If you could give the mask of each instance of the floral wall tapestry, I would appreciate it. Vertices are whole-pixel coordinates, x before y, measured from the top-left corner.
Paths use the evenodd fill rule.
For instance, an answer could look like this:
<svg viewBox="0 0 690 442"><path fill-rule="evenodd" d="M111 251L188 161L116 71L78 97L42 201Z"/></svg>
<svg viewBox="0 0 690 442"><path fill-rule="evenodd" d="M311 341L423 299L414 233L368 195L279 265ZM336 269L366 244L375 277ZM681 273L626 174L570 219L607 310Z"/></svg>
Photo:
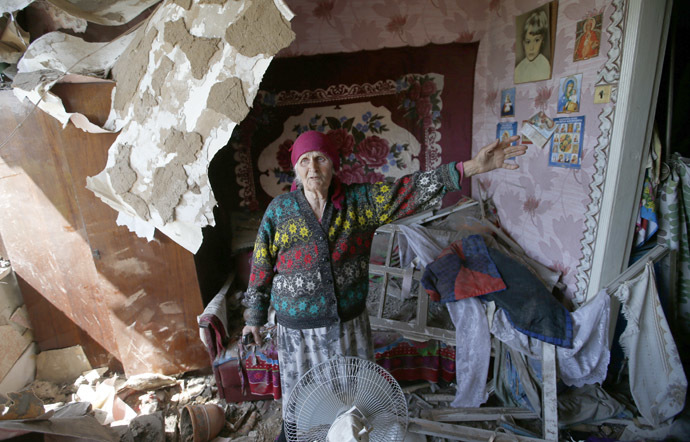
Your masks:
<svg viewBox="0 0 690 442"><path fill-rule="evenodd" d="M231 142L236 161L237 205L252 210L262 210L273 197L290 190L294 175L290 161L290 147L299 134L308 130L316 130L327 134L339 149L341 167L338 175L343 183L375 182L437 167L444 163L469 159L471 151L472 103L475 63L478 44L451 43L413 48L393 48L353 53L282 58L274 60L265 75L250 115L234 132ZM444 204L450 204L460 198L458 194L447 196ZM469 179L463 185L464 193L470 195Z"/></svg>

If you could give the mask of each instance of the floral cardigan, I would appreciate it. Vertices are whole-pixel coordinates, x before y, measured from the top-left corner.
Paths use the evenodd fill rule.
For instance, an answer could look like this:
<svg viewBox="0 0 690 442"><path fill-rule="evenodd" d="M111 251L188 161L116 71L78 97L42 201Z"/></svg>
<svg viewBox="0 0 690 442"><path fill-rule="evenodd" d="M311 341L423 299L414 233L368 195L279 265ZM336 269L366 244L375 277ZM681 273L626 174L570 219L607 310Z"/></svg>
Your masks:
<svg viewBox="0 0 690 442"><path fill-rule="evenodd" d="M345 197L341 209L335 208L332 202L328 201L321 222L318 221L301 189L280 195L272 200L265 213L258 232L253 254L249 285L245 296L249 312L247 324L254 326L266 323L269 303L275 308L278 323L288 328L299 329L317 328L353 319L365 311L369 274L368 269L372 237L379 226L436 206L447 191L460 190L459 175L453 162L431 171L415 173L401 178L392 183L358 184L344 186Z"/></svg>

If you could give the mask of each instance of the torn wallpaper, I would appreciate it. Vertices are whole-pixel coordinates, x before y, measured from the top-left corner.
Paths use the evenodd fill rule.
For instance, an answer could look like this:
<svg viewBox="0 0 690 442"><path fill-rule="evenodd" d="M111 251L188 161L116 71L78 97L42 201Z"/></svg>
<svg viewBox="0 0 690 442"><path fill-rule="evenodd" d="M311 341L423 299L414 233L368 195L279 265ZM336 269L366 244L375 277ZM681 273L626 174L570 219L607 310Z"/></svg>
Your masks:
<svg viewBox="0 0 690 442"><path fill-rule="evenodd" d="M202 243L201 227L214 224L213 208L216 204L207 176L208 165L213 157L227 142L234 128L248 113L262 77L274 54L291 43L294 38L289 22L293 13L279 0L261 0L195 3L176 0L163 3L138 30L132 42L113 67L113 76L117 82L110 116L105 125L107 129L122 131L111 147L105 170L87 180L87 187L106 203L120 212L117 223L124 224L141 236L152 237L154 226L194 254Z"/></svg>
<svg viewBox="0 0 690 442"><path fill-rule="evenodd" d="M96 2L92 0L45 0L49 3L77 18L83 19L87 21L104 25L114 26L127 23L136 17L148 8L161 1L159 0L100 0ZM34 0L2 0L0 7L0 14L9 13L21 10L32 3Z"/></svg>
<svg viewBox="0 0 690 442"><path fill-rule="evenodd" d="M110 71L114 62L124 51L136 35L135 33L126 34L119 38L107 43L95 43L87 42L80 38L59 32L51 32L40 37L31 44L18 64L18 72L13 81L13 92L21 100L27 98L41 109L60 121L64 126L71 120L78 127L86 131L95 133L110 132L92 123L82 114L67 112L60 98L50 92L50 88L59 81L78 81L76 76L87 76L80 81L97 81Z"/></svg>
<svg viewBox="0 0 690 442"><path fill-rule="evenodd" d="M92 0L47 0L48 2L74 16L97 24L113 26L127 23L147 9L161 0L100 0L96 2Z"/></svg>

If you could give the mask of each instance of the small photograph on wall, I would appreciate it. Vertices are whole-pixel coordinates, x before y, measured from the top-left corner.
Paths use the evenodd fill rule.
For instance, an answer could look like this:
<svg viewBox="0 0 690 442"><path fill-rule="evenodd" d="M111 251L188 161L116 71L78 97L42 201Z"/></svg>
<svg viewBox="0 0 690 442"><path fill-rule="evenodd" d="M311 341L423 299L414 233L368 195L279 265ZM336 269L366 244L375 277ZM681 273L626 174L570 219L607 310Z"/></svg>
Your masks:
<svg viewBox="0 0 690 442"><path fill-rule="evenodd" d="M580 102L580 93L582 78L582 74L571 75L560 79L559 96L557 112L560 113L572 113L579 112Z"/></svg>
<svg viewBox="0 0 690 442"><path fill-rule="evenodd" d="M595 16L587 18L577 23L576 28L576 38L573 61L579 61L597 57L599 54L600 42L602 23L602 14L600 14Z"/></svg>
<svg viewBox="0 0 690 442"><path fill-rule="evenodd" d="M514 80L516 84L546 80L551 78L553 56L555 44L556 18L558 2L553 1L516 17L516 44Z"/></svg>
<svg viewBox="0 0 690 442"><path fill-rule="evenodd" d="M501 117L510 117L514 116L515 112L515 88L508 89L502 90L501 95Z"/></svg>
<svg viewBox="0 0 690 442"><path fill-rule="evenodd" d="M563 117L554 119L556 130L551 141L551 146L549 154L549 166L580 169L581 165L581 155L583 142L585 119L584 115L575 117Z"/></svg>

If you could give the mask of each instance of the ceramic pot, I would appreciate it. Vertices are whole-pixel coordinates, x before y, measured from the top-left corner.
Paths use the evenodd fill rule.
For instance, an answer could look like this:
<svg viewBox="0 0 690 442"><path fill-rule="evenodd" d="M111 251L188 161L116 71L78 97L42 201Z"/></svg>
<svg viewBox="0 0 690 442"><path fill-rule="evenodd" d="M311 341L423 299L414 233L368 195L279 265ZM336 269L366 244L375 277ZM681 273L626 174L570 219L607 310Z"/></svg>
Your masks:
<svg viewBox="0 0 690 442"><path fill-rule="evenodd" d="M184 442L207 442L216 437L223 428L225 424L225 414L223 408L216 404L191 404L185 406L180 413L180 419L179 423L181 440Z"/></svg>

